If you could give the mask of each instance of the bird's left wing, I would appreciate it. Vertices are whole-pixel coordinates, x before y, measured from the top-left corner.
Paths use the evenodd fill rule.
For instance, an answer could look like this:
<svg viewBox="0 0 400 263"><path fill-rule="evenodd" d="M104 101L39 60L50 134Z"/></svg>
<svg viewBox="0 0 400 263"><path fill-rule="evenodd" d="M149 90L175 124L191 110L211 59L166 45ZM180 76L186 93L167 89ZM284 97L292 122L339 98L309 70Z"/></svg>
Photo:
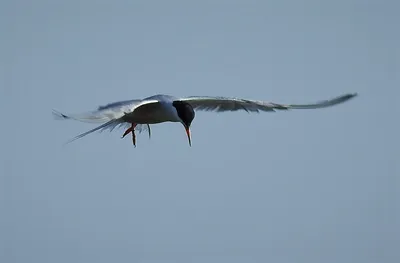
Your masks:
<svg viewBox="0 0 400 263"><path fill-rule="evenodd" d="M190 104L195 110L212 111L222 112L227 111L234 111L243 110L248 112L271 111L279 110L300 109L313 109L329 107L335 105L342 103L356 96L358 94L355 93L351 94L345 94L331 99L309 104L283 104L261 101L236 98L219 97L201 96L195 96L178 99L184 101Z"/></svg>
<svg viewBox="0 0 400 263"><path fill-rule="evenodd" d="M126 114L131 113L137 108L145 104L158 103L160 102L157 100L129 100L125 101L121 101L108 104L103 106L99 106L96 110L83 113L75 114L65 114L60 112L53 109L53 115L58 119L70 119L79 121L83 122L96 123L102 123L118 119L122 117Z"/></svg>
<svg viewBox="0 0 400 263"><path fill-rule="evenodd" d="M117 102L98 107L98 109L94 111L89 112L80 114L73 114L67 115L63 113L53 110L53 115L58 119L70 119L84 122L97 123L103 123L102 125L98 126L71 139L67 143L74 141L96 131L112 130L117 127L127 125L122 118L124 115L131 113L140 106L158 103L160 102L157 100L132 100L130 101L125 101ZM151 134L150 128L147 124L145 129L140 123L138 128L140 132L147 129L149 133L149 137Z"/></svg>

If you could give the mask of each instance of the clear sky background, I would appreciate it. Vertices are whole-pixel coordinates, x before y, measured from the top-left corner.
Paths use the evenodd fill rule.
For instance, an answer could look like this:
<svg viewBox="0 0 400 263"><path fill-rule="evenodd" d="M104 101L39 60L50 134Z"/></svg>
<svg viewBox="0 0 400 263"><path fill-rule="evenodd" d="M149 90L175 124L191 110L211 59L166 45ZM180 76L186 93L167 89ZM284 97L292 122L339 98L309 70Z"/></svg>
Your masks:
<svg viewBox="0 0 400 263"><path fill-rule="evenodd" d="M84 1L4 0L0 2L1 129L0 262L8 263L83 262L306 262L400 262L399 183L400 34L399 1L341 0L219 1ZM193 146L189 147L182 125L170 123L152 126L152 139L145 133L138 135L138 147L134 148L129 137L120 140L123 130L93 134L66 146L63 142L95 125L69 121L55 121L50 113L53 108L70 113L83 112L113 101L145 97L159 93L181 96L198 95L230 96L284 103L306 103L330 98L347 92L356 92L360 95L349 102L329 109L250 114L245 112L227 113L198 112L192 126Z"/></svg>

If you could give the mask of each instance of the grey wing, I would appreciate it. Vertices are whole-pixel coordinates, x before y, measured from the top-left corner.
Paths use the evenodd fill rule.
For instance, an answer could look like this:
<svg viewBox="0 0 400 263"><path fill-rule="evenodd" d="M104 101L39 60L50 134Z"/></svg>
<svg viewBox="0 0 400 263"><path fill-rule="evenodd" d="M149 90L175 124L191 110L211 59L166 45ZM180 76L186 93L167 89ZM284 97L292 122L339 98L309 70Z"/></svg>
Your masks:
<svg viewBox="0 0 400 263"><path fill-rule="evenodd" d="M357 95L357 93L353 93L351 94L346 94L327 100L320 101L315 103L307 104L282 104L262 101L242 99L238 98L219 97L203 96L194 96L178 99L189 103L196 110L221 112L228 111L234 111L243 110L248 112L271 111L279 110L300 109L312 109L323 108L333 106L344 102L349 100Z"/></svg>

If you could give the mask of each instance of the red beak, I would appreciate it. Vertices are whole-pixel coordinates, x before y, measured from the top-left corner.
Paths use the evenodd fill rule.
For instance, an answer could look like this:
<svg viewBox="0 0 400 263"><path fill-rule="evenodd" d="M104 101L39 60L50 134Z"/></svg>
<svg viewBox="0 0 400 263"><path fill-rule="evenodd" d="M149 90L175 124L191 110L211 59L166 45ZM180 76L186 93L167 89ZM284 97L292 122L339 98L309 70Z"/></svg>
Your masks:
<svg viewBox="0 0 400 263"><path fill-rule="evenodd" d="M188 137L189 144L191 147L191 139L190 128L189 127L185 127L186 132Z"/></svg>

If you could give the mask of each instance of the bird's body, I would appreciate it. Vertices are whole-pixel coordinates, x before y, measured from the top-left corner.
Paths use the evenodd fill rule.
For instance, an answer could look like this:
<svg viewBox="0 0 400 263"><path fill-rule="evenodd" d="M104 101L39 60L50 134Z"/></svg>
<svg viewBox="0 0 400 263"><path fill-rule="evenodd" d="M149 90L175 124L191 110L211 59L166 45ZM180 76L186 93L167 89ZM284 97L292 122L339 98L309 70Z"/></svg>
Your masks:
<svg viewBox="0 0 400 263"><path fill-rule="evenodd" d="M149 103L137 108L136 110L124 116L124 120L131 123L146 124L156 124L164 122L180 122L180 120L176 110L172 105L173 101L178 100L178 98L166 95L156 95L150 97L144 98L141 102L153 101L157 101L157 103Z"/></svg>
<svg viewBox="0 0 400 263"><path fill-rule="evenodd" d="M222 97L196 96L181 98L168 95L159 94L142 99L138 99L116 102L101 106L97 110L81 114L71 115L66 115L57 111L52 111L56 116L62 119L72 119L84 122L101 123L103 124L72 139L72 141L99 130L112 130L116 127L130 125L122 137L132 132L133 143L136 147L135 133L135 129L142 130L147 128L150 136L150 124L156 124L166 122L178 122L182 123L186 130L190 145L191 143L190 132L189 128L195 116L195 111L198 110L219 112L244 110L248 112L257 112L261 111L272 112L276 110L303 109L315 109L328 107L342 103L356 96L358 94L345 94L332 99L310 104L295 104L287 105L261 101Z"/></svg>

